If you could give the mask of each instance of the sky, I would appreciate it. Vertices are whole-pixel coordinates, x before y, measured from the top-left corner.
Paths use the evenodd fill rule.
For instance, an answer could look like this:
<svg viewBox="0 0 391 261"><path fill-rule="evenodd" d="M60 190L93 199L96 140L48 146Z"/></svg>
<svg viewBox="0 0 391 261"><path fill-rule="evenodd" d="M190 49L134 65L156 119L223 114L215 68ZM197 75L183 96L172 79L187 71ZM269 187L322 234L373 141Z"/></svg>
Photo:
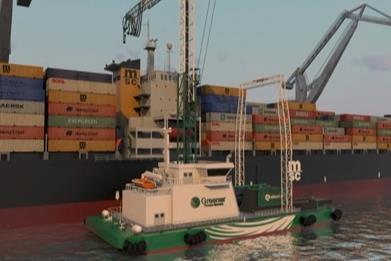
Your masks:
<svg viewBox="0 0 391 261"><path fill-rule="evenodd" d="M327 30L343 10L352 9L360 5L363 1L349 0L224 0L216 0L216 8L202 83L233 86L261 77L282 73L287 79L296 68L300 66ZM102 72L105 65L114 60L118 62L125 59L140 59L145 70L146 53L143 49L146 38L146 29L144 25L141 37L128 39L126 44L122 44L122 16L138 1L134 0L33 0L30 8L14 7L11 63L28 64L69 69ZM376 115L391 114L391 27L365 23L360 23L355 34L317 104L318 109L334 111L338 113L355 113ZM144 14L144 23L150 22L151 36L158 39L158 48L156 52L156 67L163 69L166 55L166 43L173 42L173 67L177 67L179 8L179 0L162 0L159 4ZM197 52L199 51L207 8L209 0L196 0L196 26ZM275 89L270 87L260 90L251 91L250 101L270 102L275 96ZM318 73L319 69L334 46L334 40L326 48L310 69L308 75L310 79ZM391 0L367 0L369 4L386 13L391 14ZM334 39L337 39L347 24L346 22ZM294 97L294 92L288 91L288 97Z"/></svg>

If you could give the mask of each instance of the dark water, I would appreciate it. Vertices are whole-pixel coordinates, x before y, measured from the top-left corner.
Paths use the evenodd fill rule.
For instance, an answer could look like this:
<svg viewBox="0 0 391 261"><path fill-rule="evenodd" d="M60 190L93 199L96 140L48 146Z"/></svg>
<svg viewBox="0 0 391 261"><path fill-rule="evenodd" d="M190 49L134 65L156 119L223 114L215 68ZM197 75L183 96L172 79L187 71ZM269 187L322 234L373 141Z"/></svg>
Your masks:
<svg viewBox="0 0 391 261"><path fill-rule="evenodd" d="M287 233L283 235L265 237L210 247L202 247L190 250L165 255L141 257L137 259L144 260L230 260L391 260L391 196L378 195L374 198L346 203L337 202L338 207L344 210L344 218L340 221L319 229L306 229L297 234ZM84 228L82 224L66 224L62 225L32 228L25 228L9 230L0 230L0 260L127 260L132 259L121 252L111 248Z"/></svg>

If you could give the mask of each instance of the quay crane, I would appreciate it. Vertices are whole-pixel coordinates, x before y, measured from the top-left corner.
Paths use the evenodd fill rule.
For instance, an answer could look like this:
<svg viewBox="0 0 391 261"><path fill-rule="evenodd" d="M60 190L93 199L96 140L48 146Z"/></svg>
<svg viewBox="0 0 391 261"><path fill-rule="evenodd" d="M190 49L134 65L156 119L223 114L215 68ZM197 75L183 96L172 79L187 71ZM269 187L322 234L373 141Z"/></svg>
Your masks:
<svg viewBox="0 0 391 261"><path fill-rule="evenodd" d="M349 11L344 11L335 21L300 67L298 67L288 79L286 83L286 88L291 89L295 88L296 100L300 102L309 102L314 103L317 101L329 80L356 30L360 21L383 25L391 26L391 16L390 16L367 4L364 4ZM345 20L351 20L351 21L346 30L342 35L335 48L324 64L319 75L309 83L306 78L306 71L327 44L333 37ZM380 17L369 16L364 14L367 9L369 9L380 15Z"/></svg>

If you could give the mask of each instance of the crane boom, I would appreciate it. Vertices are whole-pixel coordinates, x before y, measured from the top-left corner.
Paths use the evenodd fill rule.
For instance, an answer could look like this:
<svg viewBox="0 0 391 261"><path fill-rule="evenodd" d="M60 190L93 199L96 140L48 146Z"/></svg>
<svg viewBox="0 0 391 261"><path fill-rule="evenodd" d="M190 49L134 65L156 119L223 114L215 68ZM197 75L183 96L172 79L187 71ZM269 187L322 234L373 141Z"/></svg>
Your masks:
<svg viewBox="0 0 391 261"><path fill-rule="evenodd" d="M295 87L297 101L316 102L320 96L328 82L342 56L354 34L360 21L389 26L391 26L391 17L367 4L364 4L349 11L344 11L336 20L322 38L307 58L300 67L296 69L286 82L286 89L292 89ZM305 74L306 71L318 56L323 49L347 19L351 20L351 21L346 30L337 44L333 52L329 57L317 78L308 84ZM365 9L370 9L381 16L377 17L364 15Z"/></svg>

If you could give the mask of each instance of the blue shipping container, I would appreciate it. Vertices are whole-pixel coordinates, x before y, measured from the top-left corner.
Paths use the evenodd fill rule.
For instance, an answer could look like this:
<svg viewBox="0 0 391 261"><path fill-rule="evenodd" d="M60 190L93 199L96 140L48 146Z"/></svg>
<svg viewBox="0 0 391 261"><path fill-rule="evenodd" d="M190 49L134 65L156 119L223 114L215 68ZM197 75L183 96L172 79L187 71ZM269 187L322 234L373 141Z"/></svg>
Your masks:
<svg viewBox="0 0 391 261"><path fill-rule="evenodd" d="M201 103L226 103L233 104L231 103L237 104L238 102L238 97L236 96L223 96L210 94L206 94L204 95L200 95L199 97L199 101L200 99Z"/></svg>
<svg viewBox="0 0 391 261"><path fill-rule="evenodd" d="M45 101L45 92L43 88L43 79L30 79L26 78L12 77L0 76L0 99L9 100L34 101Z"/></svg>

